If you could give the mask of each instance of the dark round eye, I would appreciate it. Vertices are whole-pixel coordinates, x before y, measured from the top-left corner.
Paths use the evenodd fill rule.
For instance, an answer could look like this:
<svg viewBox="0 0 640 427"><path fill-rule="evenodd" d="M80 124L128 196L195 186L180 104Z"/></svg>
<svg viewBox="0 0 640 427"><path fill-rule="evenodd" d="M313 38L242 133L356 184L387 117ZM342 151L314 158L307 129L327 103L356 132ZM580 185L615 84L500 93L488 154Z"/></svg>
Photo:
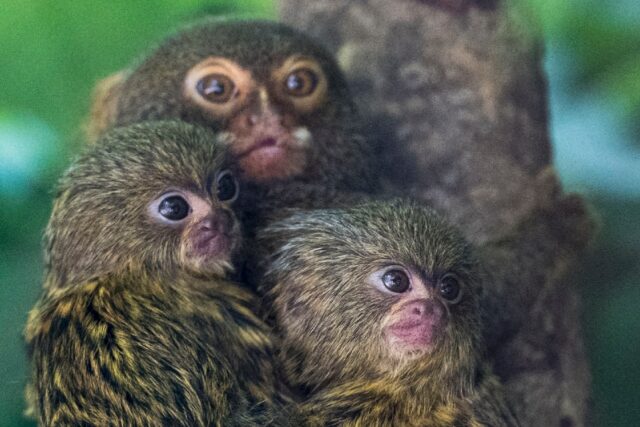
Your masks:
<svg viewBox="0 0 640 427"><path fill-rule="evenodd" d="M217 103L224 103L229 101L235 92L235 86L232 80L228 77L222 74L210 74L202 78L197 82L196 87L199 94L205 99L210 102Z"/></svg>
<svg viewBox="0 0 640 427"><path fill-rule="evenodd" d="M460 284L457 278L452 275L445 275L440 281L438 286L440 294L443 298L449 302L454 303L458 303L461 297L461 293Z"/></svg>
<svg viewBox="0 0 640 427"><path fill-rule="evenodd" d="M238 186L237 182L235 178L230 171L223 171L218 175L217 180L217 196L219 201L229 201L235 199L238 193Z"/></svg>
<svg viewBox="0 0 640 427"><path fill-rule="evenodd" d="M312 94L315 90L318 84L318 77L313 70L306 68L301 68L290 73L285 80L285 90L287 94L296 97L303 97Z"/></svg>
<svg viewBox="0 0 640 427"><path fill-rule="evenodd" d="M190 207L186 200L180 196L176 195L172 195L162 200L158 206L158 212L165 218L171 221L179 221L185 218L189 215L190 211Z"/></svg>
<svg viewBox="0 0 640 427"><path fill-rule="evenodd" d="M403 270L397 269L393 269L386 272L382 277L382 281L385 287L389 290L396 293L402 293L408 290L410 285L410 281L408 276Z"/></svg>

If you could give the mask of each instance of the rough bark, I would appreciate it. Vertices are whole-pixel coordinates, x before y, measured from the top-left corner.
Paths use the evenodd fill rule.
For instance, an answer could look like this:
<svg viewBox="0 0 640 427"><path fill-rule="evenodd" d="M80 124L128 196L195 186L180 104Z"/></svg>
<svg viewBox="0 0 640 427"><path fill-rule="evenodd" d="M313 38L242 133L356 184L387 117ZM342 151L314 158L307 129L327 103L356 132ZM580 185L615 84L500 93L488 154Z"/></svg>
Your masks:
<svg viewBox="0 0 640 427"><path fill-rule="evenodd" d="M587 424L590 377L582 340L578 295L570 278L594 228L583 202L578 196L563 194L553 171L548 129L546 82L542 73L540 36L535 25L522 10L508 1L468 0L350 0L312 1L278 0L282 20L311 34L335 52L348 76L358 102L369 123L372 141L376 140L387 190L419 198L444 213L464 230L468 238L479 246L487 268L487 284L495 298L488 311L490 353L524 426L569 426Z"/></svg>

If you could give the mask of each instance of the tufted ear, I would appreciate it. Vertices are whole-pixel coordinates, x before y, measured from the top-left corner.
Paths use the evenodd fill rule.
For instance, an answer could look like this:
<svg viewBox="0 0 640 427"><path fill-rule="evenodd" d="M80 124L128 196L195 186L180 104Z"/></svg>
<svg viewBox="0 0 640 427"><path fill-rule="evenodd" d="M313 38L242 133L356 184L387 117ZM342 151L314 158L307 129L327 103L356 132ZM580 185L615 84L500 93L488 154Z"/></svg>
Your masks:
<svg viewBox="0 0 640 427"><path fill-rule="evenodd" d="M117 106L123 84L126 78L127 70L121 70L99 81L93 90L90 114L84 128L86 140L90 144L95 142L104 132L112 126L115 121L117 110Z"/></svg>

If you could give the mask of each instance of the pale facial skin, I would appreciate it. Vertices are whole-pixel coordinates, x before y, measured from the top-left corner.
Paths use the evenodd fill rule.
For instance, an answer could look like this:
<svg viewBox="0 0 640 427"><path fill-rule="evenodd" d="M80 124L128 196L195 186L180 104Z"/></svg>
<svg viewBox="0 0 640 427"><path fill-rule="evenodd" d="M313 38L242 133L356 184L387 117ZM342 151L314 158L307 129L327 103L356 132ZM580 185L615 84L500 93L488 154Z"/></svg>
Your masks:
<svg viewBox="0 0 640 427"><path fill-rule="evenodd" d="M461 300L463 292L456 276L452 273L445 274L436 280L431 280L420 274L414 269L399 265L394 265L376 271L368 277L367 284L395 300L388 310L381 324L385 343L390 355L395 358L413 357L431 352L436 344L438 336L442 334L447 325L449 306L456 304Z"/></svg>
<svg viewBox="0 0 640 427"><path fill-rule="evenodd" d="M189 270L199 273L215 273L226 264L230 264L231 256L238 242L235 220L228 207L238 196L238 184L230 171L225 170L217 174L214 187L215 197L205 197L190 190L178 188L170 188L163 191L161 195L150 202L147 208L147 214L153 222L160 226L178 229L181 233L179 249L179 257L183 265Z"/></svg>
<svg viewBox="0 0 640 427"><path fill-rule="evenodd" d="M301 173L307 164L311 134L307 128L299 125L299 116L312 113L325 102L327 95L327 78L319 63L311 58L294 55L285 60L280 66L270 71L267 78L257 79L251 72L232 60L222 57L210 57L197 64L189 70L185 77L183 91L186 98L201 108L215 120L227 122L226 130L221 139L228 145L231 152L238 160L243 176L255 182L266 182L293 177Z"/></svg>

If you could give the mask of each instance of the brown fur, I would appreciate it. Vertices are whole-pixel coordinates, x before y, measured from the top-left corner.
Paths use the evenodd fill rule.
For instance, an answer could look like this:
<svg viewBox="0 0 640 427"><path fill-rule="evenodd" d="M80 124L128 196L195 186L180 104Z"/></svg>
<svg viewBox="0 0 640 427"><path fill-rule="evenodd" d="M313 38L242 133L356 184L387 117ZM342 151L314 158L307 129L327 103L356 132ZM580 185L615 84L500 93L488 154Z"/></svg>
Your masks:
<svg viewBox="0 0 640 427"><path fill-rule="evenodd" d="M265 257L264 272L265 312L274 319L276 331L282 338L282 355L291 384L309 394L303 410L312 425L381 426L510 426L518 425L502 397L501 387L484 362L481 334L481 285L478 278L478 268L468 245L457 232L431 211L409 202L392 201L366 203L346 209L299 212L272 224L259 233L260 250ZM381 323L395 302L395 298L367 284L367 276L387 263L416 269L431 281L446 273L455 273L461 280L464 295L459 303L447 306L447 325L431 351L411 357L393 358L381 335Z"/></svg>
<svg viewBox="0 0 640 427"><path fill-rule="evenodd" d="M193 67L209 57L222 57L233 61L247 71L256 83L268 85L271 71L279 67L294 55L311 58L319 64L327 78L326 99L319 107L307 112L296 111L290 104L271 97L271 105L281 116L290 115L296 126L306 127L312 137L303 168L295 169L295 176L282 180L324 184L352 190L368 191L377 188L373 157L374 147L360 135L362 126L343 76L331 55L308 37L281 24L263 21L230 21L210 19L185 28L162 42L158 47L129 69L108 80L107 88L118 90L97 90L89 126L89 140L109 128L148 120L165 119L178 119L202 125L216 131L229 131L234 121L243 111L229 117L215 117L205 108L187 97L183 89L185 78Z"/></svg>
<svg viewBox="0 0 640 427"><path fill-rule="evenodd" d="M93 90L90 117L85 127L85 133L87 140L93 142L106 132L113 122L117 111L117 101L121 94L121 86L126 77L126 72L117 72L105 78L99 82Z"/></svg>
<svg viewBox="0 0 640 427"><path fill-rule="evenodd" d="M230 263L226 253L213 261L214 267L195 271L180 252L182 241L191 231L151 221L146 205L169 189L186 189L207 201L212 210L230 217L229 238L235 242L230 251L238 247L239 229L227 203L217 199L211 177L226 166L225 154L212 133L183 123L164 122L139 125L111 132L77 159L62 179L45 238L46 270L43 296L31 312L25 334L32 363L31 405L41 425L160 425L205 426L292 425L283 407L286 400L279 390L272 357L273 343L265 324L251 312L255 306L254 295L226 278Z"/></svg>

